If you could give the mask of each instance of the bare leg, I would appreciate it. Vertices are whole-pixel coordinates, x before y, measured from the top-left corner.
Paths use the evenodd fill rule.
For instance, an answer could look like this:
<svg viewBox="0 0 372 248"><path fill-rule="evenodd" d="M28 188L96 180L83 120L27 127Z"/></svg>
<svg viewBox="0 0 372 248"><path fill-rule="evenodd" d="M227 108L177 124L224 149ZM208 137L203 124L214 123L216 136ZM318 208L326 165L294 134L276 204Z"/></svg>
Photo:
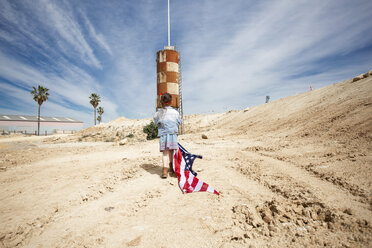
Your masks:
<svg viewBox="0 0 372 248"><path fill-rule="evenodd" d="M169 150L169 166L170 172L174 173L172 172L174 172L173 169L173 156L174 150Z"/></svg>
<svg viewBox="0 0 372 248"><path fill-rule="evenodd" d="M168 167L168 165L170 161L171 160L169 160L171 156L170 155L170 150L164 150L163 153L162 159L163 163L163 167Z"/></svg>
<svg viewBox="0 0 372 248"><path fill-rule="evenodd" d="M162 158L163 162L163 167L162 176L160 177L164 178L167 178L168 174L168 170L169 158L169 152L171 151L167 150L165 150L164 149Z"/></svg>

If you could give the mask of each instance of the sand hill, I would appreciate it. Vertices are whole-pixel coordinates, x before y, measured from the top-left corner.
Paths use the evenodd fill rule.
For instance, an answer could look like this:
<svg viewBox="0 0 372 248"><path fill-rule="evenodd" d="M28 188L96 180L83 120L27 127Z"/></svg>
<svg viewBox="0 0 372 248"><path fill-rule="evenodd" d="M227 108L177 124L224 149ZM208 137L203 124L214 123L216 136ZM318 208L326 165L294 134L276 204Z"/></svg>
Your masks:
<svg viewBox="0 0 372 248"><path fill-rule="evenodd" d="M151 119L133 120L122 117L114 121L85 129L74 135L49 137L21 137L0 139L0 247L321 247L370 247L372 243L372 145L372 71L353 79L258 106L211 115L191 115L185 117L185 134L179 136L179 141L191 152L204 155L204 159L195 161L194 168L199 173L198 177L220 191L220 196L204 193L183 194L178 187L176 178L160 179L161 161L157 140L147 141L142 129ZM122 147L117 143L124 138L128 141ZM202 139L202 134L209 138Z"/></svg>

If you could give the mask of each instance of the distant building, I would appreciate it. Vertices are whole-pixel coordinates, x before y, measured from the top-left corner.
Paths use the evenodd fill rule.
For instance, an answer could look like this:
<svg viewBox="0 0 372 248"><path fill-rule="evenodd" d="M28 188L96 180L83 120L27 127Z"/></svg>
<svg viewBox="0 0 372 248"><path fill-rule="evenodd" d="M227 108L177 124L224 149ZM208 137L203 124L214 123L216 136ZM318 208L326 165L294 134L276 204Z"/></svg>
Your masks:
<svg viewBox="0 0 372 248"><path fill-rule="evenodd" d="M37 133L38 125L38 116L16 115L6 115L0 114L0 132L20 132L24 133L35 134L35 130ZM61 117L52 117L40 116L40 135L50 134L55 133L74 133L79 130L83 127L83 122L73 118Z"/></svg>

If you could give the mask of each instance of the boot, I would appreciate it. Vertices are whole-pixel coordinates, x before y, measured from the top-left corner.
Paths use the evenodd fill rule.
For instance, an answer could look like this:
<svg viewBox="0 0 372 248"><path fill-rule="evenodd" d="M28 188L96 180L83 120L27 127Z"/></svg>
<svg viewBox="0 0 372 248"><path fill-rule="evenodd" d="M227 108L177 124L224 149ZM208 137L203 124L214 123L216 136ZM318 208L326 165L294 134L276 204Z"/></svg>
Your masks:
<svg viewBox="0 0 372 248"><path fill-rule="evenodd" d="M170 161L169 166L169 171L170 173L174 173L172 161L171 163Z"/></svg>
<svg viewBox="0 0 372 248"><path fill-rule="evenodd" d="M168 169L165 167L163 167L161 178L167 178L168 176Z"/></svg>

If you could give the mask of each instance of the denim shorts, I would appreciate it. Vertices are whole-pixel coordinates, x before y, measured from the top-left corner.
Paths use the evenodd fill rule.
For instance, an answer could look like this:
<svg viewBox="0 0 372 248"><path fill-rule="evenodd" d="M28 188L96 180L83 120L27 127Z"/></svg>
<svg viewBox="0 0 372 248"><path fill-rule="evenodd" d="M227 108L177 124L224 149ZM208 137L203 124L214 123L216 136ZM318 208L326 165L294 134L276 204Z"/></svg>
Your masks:
<svg viewBox="0 0 372 248"><path fill-rule="evenodd" d="M177 150L178 148L178 138L177 134L167 134L160 136L160 151L169 150Z"/></svg>

